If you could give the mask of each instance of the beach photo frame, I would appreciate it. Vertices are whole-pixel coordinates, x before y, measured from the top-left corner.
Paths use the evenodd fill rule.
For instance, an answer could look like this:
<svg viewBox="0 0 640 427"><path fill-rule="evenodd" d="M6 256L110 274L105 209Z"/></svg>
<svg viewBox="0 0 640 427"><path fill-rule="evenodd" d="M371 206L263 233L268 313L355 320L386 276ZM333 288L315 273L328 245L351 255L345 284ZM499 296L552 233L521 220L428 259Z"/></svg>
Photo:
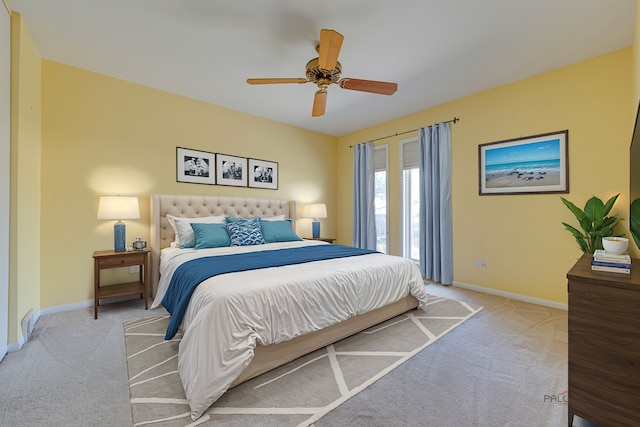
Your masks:
<svg viewBox="0 0 640 427"><path fill-rule="evenodd" d="M480 144L478 149L479 165L479 195L497 195L569 193L568 130L554 132L488 143Z"/></svg>
<svg viewBox="0 0 640 427"><path fill-rule="evenodd" d="M176 178L177 182L195 183L212 185L215 184L215 154L206 151L196 150L180 147L176 147Z"/></svg>

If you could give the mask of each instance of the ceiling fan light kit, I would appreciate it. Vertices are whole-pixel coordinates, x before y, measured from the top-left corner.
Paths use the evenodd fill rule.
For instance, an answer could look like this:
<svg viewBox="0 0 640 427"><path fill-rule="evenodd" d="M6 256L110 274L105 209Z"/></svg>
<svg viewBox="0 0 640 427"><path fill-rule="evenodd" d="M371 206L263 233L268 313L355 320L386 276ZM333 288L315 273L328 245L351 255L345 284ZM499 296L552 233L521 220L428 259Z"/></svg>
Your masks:
<svg viewBox="0 0 640 427"><path fill-rule="evenodd" d="M341 34L333 30L322 29L320 35L320 43L316 48L319 56L309 61L306 66L306 78L259 78L247 79L248 84L259 84L316 83L319 89L315 94L312 112L313 117L323 116L325 112L328 87L332 84L337 84L343 89L353 90L378 94L391 95L397 91L397 83L347 78L341 78L342 67L337 59L344 39Z"/></svg>

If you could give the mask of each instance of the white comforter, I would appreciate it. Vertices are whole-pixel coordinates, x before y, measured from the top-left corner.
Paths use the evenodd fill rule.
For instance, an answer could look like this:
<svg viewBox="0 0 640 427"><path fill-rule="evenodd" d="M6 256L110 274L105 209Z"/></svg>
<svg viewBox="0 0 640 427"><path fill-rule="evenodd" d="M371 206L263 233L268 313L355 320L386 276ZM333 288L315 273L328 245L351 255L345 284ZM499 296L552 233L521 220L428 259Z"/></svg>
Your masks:
<svg viewBox="0 0 640 427"><path fill-rule="evenodd" d="M268 345L292 339L296 337L340 322L399 300L411 293L424 305L427 297L420 272L413 262L404 258L379 254L370 254L295 265L219 275L204 281L195 289L182 323L183 337L179 347L179 370L193 420L199 418L211 404L221 397L230 385L251 362L256 344ZM160 267L161 279L152 308L159 306L173 273L181 263L198 257L261 250L268 250L327 243L316 241L300 241L245 247L230 247L200 250L182 249L165 249L162 254Z"/></svg>

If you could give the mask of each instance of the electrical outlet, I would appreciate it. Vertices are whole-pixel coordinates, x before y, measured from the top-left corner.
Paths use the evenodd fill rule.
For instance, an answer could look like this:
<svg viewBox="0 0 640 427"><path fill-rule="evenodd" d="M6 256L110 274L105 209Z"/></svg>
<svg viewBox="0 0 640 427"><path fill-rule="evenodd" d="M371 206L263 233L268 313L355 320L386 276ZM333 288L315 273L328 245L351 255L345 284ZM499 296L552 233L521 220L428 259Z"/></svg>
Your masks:
<svg viewBox="0 0 640 427"><path fill-rule="evenodd" d="M130 266L129 269L129 273L131 274L135 274L139 273L140 269L140 266L136 265L137 266Z"/></svg>
<svg viewBox="0 0 640 427"><path fill-rule="evenodd" d="M474 264L474 266L477 268L486 268L486 264L485 262L477 261Z"/></svg>

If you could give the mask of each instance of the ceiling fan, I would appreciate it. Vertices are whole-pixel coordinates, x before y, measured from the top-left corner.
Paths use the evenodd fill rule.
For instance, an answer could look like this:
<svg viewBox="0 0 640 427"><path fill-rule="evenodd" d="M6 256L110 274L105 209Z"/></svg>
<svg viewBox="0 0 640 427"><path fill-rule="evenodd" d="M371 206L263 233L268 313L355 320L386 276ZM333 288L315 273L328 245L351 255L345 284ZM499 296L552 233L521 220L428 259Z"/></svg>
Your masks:
<svg viewBox="0 0 640 427"><path fill-rule="evenodd" d="M319 89L315 94L312 112L312 116L316 117L324 115L326 107L327 91L330 84L338 84L340 88L387 95L391 95L397 91L397 83L347 78L341 78L341 64L337 61L344 36L333 30L322 29L320 33L320 42L316 48L319 56L309 61L306 66L306 78L259 78L247 79L247 83L254 84L316 83Z"/></svg>

